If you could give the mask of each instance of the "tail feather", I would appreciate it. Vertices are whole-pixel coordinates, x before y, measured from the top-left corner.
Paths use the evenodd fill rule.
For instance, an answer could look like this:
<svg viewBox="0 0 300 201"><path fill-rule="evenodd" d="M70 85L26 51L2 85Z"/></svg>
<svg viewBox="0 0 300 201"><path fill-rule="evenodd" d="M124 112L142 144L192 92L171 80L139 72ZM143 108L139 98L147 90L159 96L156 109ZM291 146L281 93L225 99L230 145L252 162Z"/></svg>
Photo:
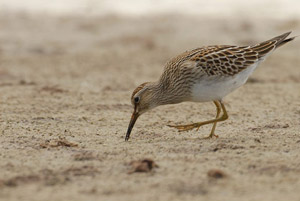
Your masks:
<svg viewBox="0 0 300 201"><path fill-rule="evenodd" d="M293 37L292 37L284 40L277 44L276 47L277 48L295 39L296 37L297 36Z"/></svg>
<svg viewBox="0 0 300 201"><path fill-rule="evenodd" d="M285 33L279 36L273 38L265 42L275 41L276 42L275 44L275 48L277 48L295 39L295 37L287 38L292 32L291 31L286 33Z"/></svg>
<svg viewBox="0 0 300 201"><path fill-rule="evenodd" d="M287 38L291 33L292 32L288 32L278 36L271 39L258 44L251 47L254 52L255 50L258 54L258 57L261 58L263 58L269 53L275 49L295 39L295 37Z"/></svg>

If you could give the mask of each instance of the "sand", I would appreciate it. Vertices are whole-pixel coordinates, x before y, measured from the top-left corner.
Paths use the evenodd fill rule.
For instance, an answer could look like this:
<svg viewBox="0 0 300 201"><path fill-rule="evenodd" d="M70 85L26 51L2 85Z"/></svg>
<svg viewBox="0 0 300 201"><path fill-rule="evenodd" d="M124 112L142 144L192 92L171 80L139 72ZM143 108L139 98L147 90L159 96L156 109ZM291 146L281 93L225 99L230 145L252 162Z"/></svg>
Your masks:
<svg viewBox="0 0 300 201"><path fill-rule="evenodd" d="M277 50L255 72L247 84L225 98L229 119L217 126L218 139L203 140L210 132L211 126L204 126L197 131L179 132L165 125L170 124L183 124L212 119L216 113L213 103L186 103L159 107L139 117L128 142L123 142L133 107L129 100L134 88L141 83L158 79L167 60L185 50L212 44L230 44L247 45L262 41L291 30L296 34L300 33L299 20L275 20L268 19L252 21L246 18L238 19L199 18L191 16L170 15L151 17L128 18L115 16L95 17L34 15L2 13L0 20L0 184L0 200L10 201L21 200L39 201L44 200L104 200L108 201L125 200L131 201L152 200L229 200L233 201L254 200L300 200L300 194L300 67L299 39ZM159 165L148 172L132 172L131 161L150 159Z"/></svg>

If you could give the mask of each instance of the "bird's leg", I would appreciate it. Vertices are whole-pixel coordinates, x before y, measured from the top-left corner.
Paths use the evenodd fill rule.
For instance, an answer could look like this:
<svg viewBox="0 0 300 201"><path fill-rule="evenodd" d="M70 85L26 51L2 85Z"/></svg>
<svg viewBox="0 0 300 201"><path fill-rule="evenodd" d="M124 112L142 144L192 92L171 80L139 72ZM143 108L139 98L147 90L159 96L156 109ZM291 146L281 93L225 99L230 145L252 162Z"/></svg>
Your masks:
<svg viewBox="0 0 300 201"><path fill-rule="evenodd" d="M211 138L212 138L214 135L217 139L218 137L219 136L214 133L215 131L215 127L216 129L217 122L214 122L210 135L207 137L206 138L206 139ZM216 119L219 118L220 113L221 111L221 107L219 102L218 101L214 101L214 103L216 106L217 111L216 118ZM200 127L200 125L197 129L197 132L198 130Z"/></svg>
<svg viewBox="0 0 300 201"><path fill-rule="evenodd" d="M217 114L219 109L220 111L220 106L223 111L223 115L214 119L202 122L190 124L188 125L177 125L179 126L168 125L169 127L173 127L178 129L180 131L186 131L191 130L195 128L199 128L199 127L207 124L216 123L220 121L224 121L224 120L228 119L228 115L226 109L224 105L221 101L214 101L215 104L217 108ZM211 133L213 133L214 130L213 129Z"/></svg>

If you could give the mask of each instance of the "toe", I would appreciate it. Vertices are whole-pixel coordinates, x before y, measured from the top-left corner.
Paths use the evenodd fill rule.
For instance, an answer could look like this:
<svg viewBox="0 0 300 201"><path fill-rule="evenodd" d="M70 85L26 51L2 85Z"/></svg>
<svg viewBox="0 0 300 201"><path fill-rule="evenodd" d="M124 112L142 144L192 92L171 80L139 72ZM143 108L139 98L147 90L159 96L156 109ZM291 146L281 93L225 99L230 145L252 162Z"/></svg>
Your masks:
<svg viewBox="0 0 300 201"><path fill-rule="evenodd" d="M191 130L196 127L189 125L167 125L170 127L178 129L178 131L180 131L181 132L182 131L186 131Z"/></svg>

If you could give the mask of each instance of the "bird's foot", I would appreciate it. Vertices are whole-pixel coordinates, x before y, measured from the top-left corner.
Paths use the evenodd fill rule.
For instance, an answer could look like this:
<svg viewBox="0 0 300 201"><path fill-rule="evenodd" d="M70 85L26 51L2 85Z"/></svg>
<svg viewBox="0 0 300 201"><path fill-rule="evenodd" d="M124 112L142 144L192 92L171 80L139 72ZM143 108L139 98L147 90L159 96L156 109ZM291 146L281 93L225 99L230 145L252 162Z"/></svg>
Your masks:
<svg viewBox="0 0 300 201"><path fill-rule="evenodd" d="M191 130L195 128L197 128L197 131L201 125L202 124L196 123L192 123L194 124L182 125L169 125L167 126L172 127L178 129L178 131L182 132L183 131L187 131Z"/></svg>
<svg viewBox="0 0 300 201"><path fill-rule="evenodd" d="M212 132L209 136L202 138L205 139L212 139L214 137L218 138L219 136L213 133Z"/></svg>

